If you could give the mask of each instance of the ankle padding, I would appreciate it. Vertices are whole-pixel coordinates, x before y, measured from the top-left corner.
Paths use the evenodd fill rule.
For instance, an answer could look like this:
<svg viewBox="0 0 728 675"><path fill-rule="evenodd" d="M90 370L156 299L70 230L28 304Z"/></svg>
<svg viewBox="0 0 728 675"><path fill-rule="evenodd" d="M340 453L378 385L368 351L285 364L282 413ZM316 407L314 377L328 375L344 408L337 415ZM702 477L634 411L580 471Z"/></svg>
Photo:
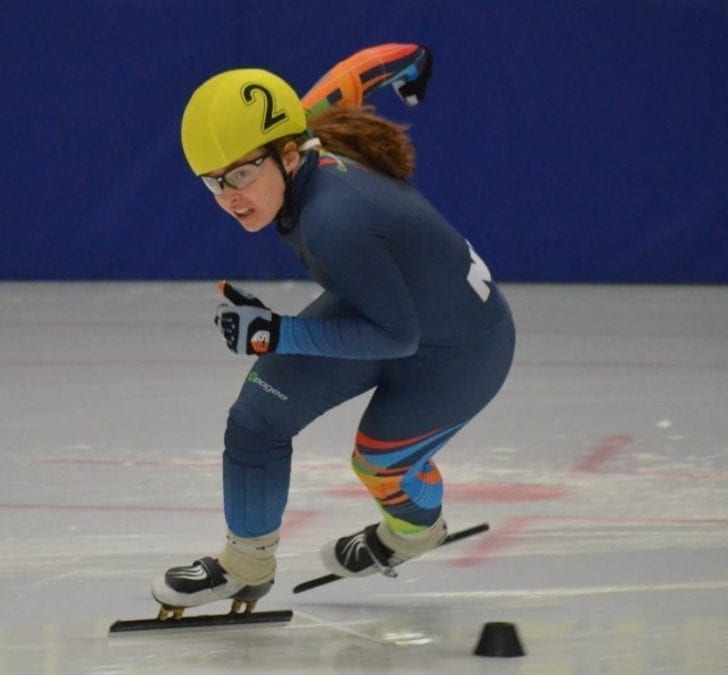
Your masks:
<svg viewBox="0 0 728 675"><path fill-rule="evenodd" d="M275 554L279 539L277 530L269 534L253 538L241 538L228 531L227 541L219 557L219 563L232 578L242 583L253 585L262 584L274 578L276 569L276 561Z"/></svg>
<svg viewBox="0 0 728 675"><path fill-rule="evenodd" d="M386 521L381 521L377 527L376 533L380 541L387 547L391 549L400 557L407 559L421 555L431 550L439 545L448 533L445 522L441 516L430 528L414 535L401 535L393 531Z"/></svg>

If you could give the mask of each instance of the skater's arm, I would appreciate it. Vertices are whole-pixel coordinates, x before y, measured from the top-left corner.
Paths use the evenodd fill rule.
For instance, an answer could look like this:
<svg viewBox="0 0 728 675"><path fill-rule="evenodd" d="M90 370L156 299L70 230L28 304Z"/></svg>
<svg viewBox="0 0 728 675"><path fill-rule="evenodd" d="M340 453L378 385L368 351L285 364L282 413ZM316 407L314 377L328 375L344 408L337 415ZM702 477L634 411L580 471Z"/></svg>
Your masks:
<svg viewBox="0 0 728 675"><path fill-rule="evenodd" d="M280 326L280 339L277 351L281 353L302 354L357 359L379 359L409 356L417 350L420 337L420 325L412 298L396 263L385 242L371 233L366 227L329 227L321 229L310 243L312 253L336 286L334 291L358 310L360 317L332 318L283 317Z"/></svg>
<svg viewBox="0 0 728 675"><path fill-rule="evenodd" d="M424 98L425 89L432 70L432 56L430 50L417 44L382 44L359 51L337 64L320 79L302 98L302 102L309 116L314 116L333 105L349 107L361 107L365 99L375 91L390 85L407 105L415 105Z"/></svg>

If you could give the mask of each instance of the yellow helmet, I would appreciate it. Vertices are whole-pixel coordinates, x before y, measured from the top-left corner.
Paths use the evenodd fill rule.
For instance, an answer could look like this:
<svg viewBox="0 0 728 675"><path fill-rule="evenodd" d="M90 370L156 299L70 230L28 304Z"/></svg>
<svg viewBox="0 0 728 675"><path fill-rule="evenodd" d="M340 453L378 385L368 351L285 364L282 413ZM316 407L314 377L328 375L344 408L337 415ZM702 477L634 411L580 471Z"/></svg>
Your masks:
<svg viewBox="0 0 728 675"><path fill-rule="evenodd" d="M213 76L194 91L184 111L181 126L181 140L186 159L196 175L202 175L229 165L257 148L284 136L302 133L306 128L306 116L301 101L292 87L275 74L261 69L235 69Z"/></svg>

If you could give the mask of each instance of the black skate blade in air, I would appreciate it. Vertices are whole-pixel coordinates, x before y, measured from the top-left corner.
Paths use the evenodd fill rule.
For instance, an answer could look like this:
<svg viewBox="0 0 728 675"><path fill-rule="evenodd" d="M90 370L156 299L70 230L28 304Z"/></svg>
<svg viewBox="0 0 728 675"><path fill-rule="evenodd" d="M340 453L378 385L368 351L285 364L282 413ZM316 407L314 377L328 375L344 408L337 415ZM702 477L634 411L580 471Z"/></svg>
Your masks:
<svg viewBox="0 0 728 675"><path fill-rule="evenodd" d="M487 531L490 526L486 523L482 523L478 525L451 533L440 543L438 547L443 546L474 535ZM294 587L293 593L301 593L326 584L345 578L335 574L328 574L302 583Z"/></svg>
<svg viewBox="0 0 728 675"><path fill-rule="evenodd" d="M226 626L244 624L286 622L290 621L293 615L292 610L280 610L276 611L265 611L245 613L233 613L214 615L202 615L177 618L155 619L121 620L114 622L109 629L109 633L166 629L172 629Z"/></svg>

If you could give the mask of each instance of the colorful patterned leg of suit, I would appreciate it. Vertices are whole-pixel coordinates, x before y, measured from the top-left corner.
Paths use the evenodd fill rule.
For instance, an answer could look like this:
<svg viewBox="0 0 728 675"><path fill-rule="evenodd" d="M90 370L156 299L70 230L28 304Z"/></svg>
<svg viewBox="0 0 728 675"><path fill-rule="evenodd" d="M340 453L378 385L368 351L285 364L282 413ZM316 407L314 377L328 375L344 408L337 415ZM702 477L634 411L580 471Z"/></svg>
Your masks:
<svg viewBox="0 0 728 675"><path fill-rule="evenodd" d="M376 388L362 419L353 456L354 470L374 497L392 527L399 532L414 532L433 523L440 514L443 491L442 479L431 457L471 418L493 398L506 378L513 357L514 333L510 315L471 344L420 348L413 356L401 359L353 360L306 356L268 355L257 361L229 415L223 466L226 520L231 531L241 537L256 537L278 528L287 501L293 436L324 412L370 389ZM301 314L305 316L349 316L354 312L345 302L326 292Z"/></svg>

